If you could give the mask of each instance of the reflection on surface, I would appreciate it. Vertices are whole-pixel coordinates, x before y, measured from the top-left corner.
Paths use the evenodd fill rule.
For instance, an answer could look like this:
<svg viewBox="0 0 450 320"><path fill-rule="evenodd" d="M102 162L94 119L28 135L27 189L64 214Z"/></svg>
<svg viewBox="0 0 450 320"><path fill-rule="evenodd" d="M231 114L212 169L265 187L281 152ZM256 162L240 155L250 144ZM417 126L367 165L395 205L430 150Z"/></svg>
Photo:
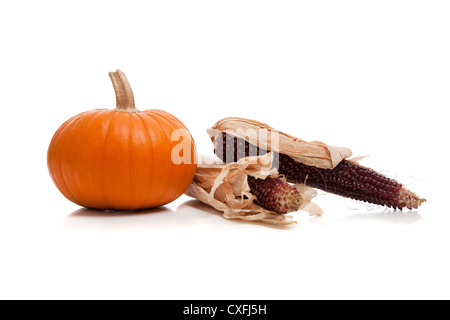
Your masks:
<svg viewBox="0 0 450 320"><path fill-rule="evenodd" d="M174 211L169 206L131 212L121 211L106 211L82 208L71 213L63 222L63 227L67 229L80 230L104 230L108 231L121 230L161 230L179 227L183 228L195 226L210 226L215 224L227 229L239 226L251 225L283 230L295 230L307 225L316 226L333 225L337 223L384 223L402 225L408 225L413 224L423 219L417 211L395 211L383 209L367 211L361 210L357 213L342 216L331 212L325 212L323 216L317 217L310 217L307 213L302 211L291 213L297 224L289 225L273 225L260 222L253 222L236 219L224 219L222 213L207 205L197 200L189 200L181 203Z"/></svg>
<svg viewBox="0 0 450 320"><path fill-rule="evenodd" d="M99 210L84 208L79 209L73 212L67 217L63 223L63 227L71 229L124 229L145 228L149 225L159 225L169 223L173 220L173 211L165 207L156 208L136 211L123 211Z"/></svg>

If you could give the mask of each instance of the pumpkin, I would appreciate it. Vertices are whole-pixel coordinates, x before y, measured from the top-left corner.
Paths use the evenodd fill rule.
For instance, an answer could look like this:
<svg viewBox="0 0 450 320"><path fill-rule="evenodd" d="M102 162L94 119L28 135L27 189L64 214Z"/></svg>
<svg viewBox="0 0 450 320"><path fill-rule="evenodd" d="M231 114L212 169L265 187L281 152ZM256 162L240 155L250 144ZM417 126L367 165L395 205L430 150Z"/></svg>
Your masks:
<svg viewBox="0 0 450 320"><path fill-rule="evenodd" d="M98 209L125 210L135 210L160 206L169 203L181 196L190 185L196 170L196 149L194 141L189 131L179 119L167 112L155 109L140 111L135 108L133 93L125 74L118 70L109 74L116 94L116 108L112 110L106 109L97 109L81 113L71 118L61 125L52 138L48 151L47 161L50 175L60 192L68 199L81 206Z"/></svg>

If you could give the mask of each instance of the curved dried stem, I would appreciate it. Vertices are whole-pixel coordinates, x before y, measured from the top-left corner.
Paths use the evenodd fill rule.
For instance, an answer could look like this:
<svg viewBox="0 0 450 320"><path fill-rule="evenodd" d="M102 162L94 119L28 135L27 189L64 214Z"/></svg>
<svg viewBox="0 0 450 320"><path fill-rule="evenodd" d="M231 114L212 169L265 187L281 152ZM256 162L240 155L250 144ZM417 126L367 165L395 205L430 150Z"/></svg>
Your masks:
<svg viewBox="0 0 450 320"><path fill-rule="evenodd" d="M135 108L135 104L133 92L125 74L119 70L115 72L109 72L109 76L111 79L114 89L116 97L116 109L120 111L131 112L137 112L139 111Z"/></svg>

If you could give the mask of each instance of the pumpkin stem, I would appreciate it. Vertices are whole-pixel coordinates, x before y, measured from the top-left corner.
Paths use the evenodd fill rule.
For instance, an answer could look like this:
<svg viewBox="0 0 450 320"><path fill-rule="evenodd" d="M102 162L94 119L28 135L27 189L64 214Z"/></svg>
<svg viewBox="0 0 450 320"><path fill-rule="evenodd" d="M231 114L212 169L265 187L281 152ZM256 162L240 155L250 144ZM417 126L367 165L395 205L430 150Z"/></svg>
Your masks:
<svg viewBox="0 0 450 320"><path fill-rule="evenodd" d="M109 72L110 77L113 85L116 97L116 109L120 111L131 112L139 112L135 107L134 96L130 85L124 73L119 70L115 72Z"/></svg>

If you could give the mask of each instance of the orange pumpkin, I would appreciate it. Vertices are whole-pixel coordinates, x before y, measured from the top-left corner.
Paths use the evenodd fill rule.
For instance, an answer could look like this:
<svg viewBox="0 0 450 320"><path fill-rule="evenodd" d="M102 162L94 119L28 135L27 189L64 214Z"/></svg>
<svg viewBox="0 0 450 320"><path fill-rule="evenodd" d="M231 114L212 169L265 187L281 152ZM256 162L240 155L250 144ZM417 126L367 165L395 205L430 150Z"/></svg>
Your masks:
<svg viewBox="0 0 450 320"><path fill-rule="evenodd" d="M55 133L48 149L48 168L53 181L64 196L73 202L82 206L99 209L134 210L162 206L180 197L192 182L196 168L196 148L191 135L182 122L172 115L162 110L150 110L140 111L135 108L132 90L124 74L118 70L109 74L116 92L116 110L98 109L81 113L66 121Z"/></svg>

